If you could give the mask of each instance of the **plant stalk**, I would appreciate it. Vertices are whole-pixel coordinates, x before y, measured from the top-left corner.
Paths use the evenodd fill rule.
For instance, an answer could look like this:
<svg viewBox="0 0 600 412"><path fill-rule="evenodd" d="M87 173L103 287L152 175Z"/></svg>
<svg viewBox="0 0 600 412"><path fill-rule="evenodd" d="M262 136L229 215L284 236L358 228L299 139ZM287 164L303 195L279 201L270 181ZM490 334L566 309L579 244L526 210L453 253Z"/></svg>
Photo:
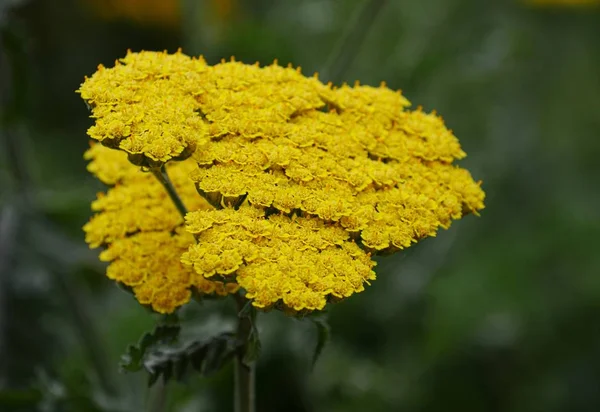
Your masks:
<svg viewBox="0 0 600 412"><path fill-rule="evenodd" d="M237 332L237 340L242 343L236 354L235 361L235 395L234 412L255 412L255 362L246 362L244 358L248 350L249 339L254 326L253 323L254 320L252 315L239 316ZM234 297L236 301L238 313L240 313L248 301L237 293Z"/></svg>
<svg viewBox="0 0 600 412"><path fill-rule="evenodd" d="M152 391L148 403L147 408L148 412L165 412L167 409L167 383L163 379L159 379Z"/></svg>
<svg viewBox="0 0 600 412"><path fill-rule="evenodd" d="M182 200L179 196L170 179L168 175L164 164L159 168L152 168L151 170L154 175L164 187L180 214L184 219L188 211Z"/></svg>

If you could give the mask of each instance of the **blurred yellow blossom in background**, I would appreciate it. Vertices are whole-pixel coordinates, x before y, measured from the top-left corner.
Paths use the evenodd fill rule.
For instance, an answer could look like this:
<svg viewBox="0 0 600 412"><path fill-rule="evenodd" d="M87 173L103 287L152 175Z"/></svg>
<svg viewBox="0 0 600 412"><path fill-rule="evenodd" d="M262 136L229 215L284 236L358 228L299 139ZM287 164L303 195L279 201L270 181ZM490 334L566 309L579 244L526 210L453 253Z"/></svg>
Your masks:
<svg viewBox="0 0 600 412"><path fill-rule="evenodd" d="M210 66L202 59L191 58L179 52L172 54L151 52L129 53L112 68L99 67L98 71L84 82L79 91L91 108L96 122L87 133L110 149L97 145L88 151L89 169L108 185L121 182L95 201L92 208L99 213L85 227L90 246L109 245L100 258L113 262L107 275L133 287L140 303L151 303L159 311L168 312L189 300L189 287L217 280L220 293L235 291L239 283L255 307L296 312L321 310L328 301L337 301L360 291L374 278L372 254L400 250L451 225L451 221L484 208L484 192L468 171L452 164L465 156L458 141L437 114L407 109L411 104L400 92L392 91L383 84L378 87L322 84L317 76L307 77L293 67L248 65L233 60ZM158 181L111 153L112 148L127 152L131 163L148 168L165 166L188 210L185 234L180 217ZM154 275L167 280L156 283ZM133 167L135 176L126 171Z"/></svg>

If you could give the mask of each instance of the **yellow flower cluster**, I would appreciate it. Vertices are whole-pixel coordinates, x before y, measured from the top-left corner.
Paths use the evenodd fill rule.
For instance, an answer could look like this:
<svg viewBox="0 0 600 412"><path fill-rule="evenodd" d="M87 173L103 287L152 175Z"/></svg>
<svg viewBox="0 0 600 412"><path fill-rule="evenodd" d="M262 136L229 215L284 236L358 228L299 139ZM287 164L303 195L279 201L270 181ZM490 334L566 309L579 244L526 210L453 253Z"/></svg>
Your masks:
<svg viewBox="0 0 600 412"><path fill-rule="evenodd" d="M452 163L465 156L456 138L437 114L406 110L410 103L399 93L385 87L353 86L331 87L290 67L247 65L233 61L209 66L201 59L192 59L180 53L130 53L112 69L102 68L81 86L81 95L92 107L96 123L88 133L108 147L117 147L129 153L129 160L138 165L157 166L170 160L193 156L182 163L170 164L168 169L190 212L185 219L189 236L184 240L175 211L157 182L144 181L115 187L92 205L99 213L87 226L90 245L111 244L102 257L128 256L127 261L146 269L144 257L134 261L131 251L142 246L164 261L163 272L170 266L184 268L199 278L219 281L223 288L241 286L256 307L301 311L320 310L328 301L341 299L361 291L374 276L371 253L401 250L451 224L453 220L483 208L484 193L468 172ZM109 185L128 178L130 164L110 153L104 165L92 161L88 168ZM138 272L117 267L114 272L134 283ZM199 193L218 209L209 210L185 179L190 177ZM170 286L175 292L162 300L177 302L180 289ZM185 276L171 276L189 288ZM132 214L126 206L130 203L138 205ZM170 247L165 240L165 232L173 238ZM152 242L150 233L163 233ZM175 257L178 251L183 267Z"/></svg>
<svg viewBox="0 0 600 412"><path fill-rule="evenodd" d="M86 152L85 157L91 161L87 168L106 184L115 185L105 193L100 193L91 206L96 213L84 227L87 243L92 247L106 246L100 256L101 260L111 262L107 270L107 277L130 287L140 303L150 305L156 312L169 313L190 300L192 287L201 293L224 295L238 291L236 285L206 279L181 264L180 257L195 241L193 236L184 230L183 219L160 184L152 175L129 163L125 152L109 149L96 143ZM210 207L197 193L187 174L196 166L191 160L170 163L168 168L174 185L187 206L194 210Z"/></svg>
<svg viewBox="0 0 600 412"><path fill-rule="evenodd" d="M145 166L157 166L171 159L182 160L194 152L196 140L206 134L206 124L198 113L193 84L198 82L207 66L203 60L192 59L180 53L171 55L160 53L145 53L142 59L130 52L126 57L116 62L115 68L107 69L100 65L97 72L83 83L78 91L91 108L96 122L88 131L89 135L106 146L121 149L130 154L129 159L133 164Z"/></svg>
<svg viewBox="0 0 600 412"><path fill-rule="evenodd" d="M392 91L383 85L377 88L362 86L334 88L321 84L317 79L301 76L299 71L277 66L259 67L230 62L218 65L206 72L200 87L207 91L199 96L201 109L209 123L209 140L199 144L193 156L201 167L191 174L200 192L231 205L242 195L255 207L272 208L284 213L297 212L307 216L315 216L359 235L363 245L373 250L402 249L424 237L434 235L439 227L447 228L452 220L483 208L484 193L468 172L453 165L452 161L465 156L456 138L445 126L440 117L420 111L404 111L409 103L400 93Z"/></svg>
<svg viewBox="0 0 600 412"><path fill-rule="evenodd" d="M281 301L283 307L297 311L321 309L325 306L328 296L343 298L364 290L363 283L376 278L372 268L375 264L367 253L360 249L345 230L316 218L279 215L266 216L262 209L246 205L237 210L230 208L192 212L187 215L187 231L198 235L198 242L182 255L182 262L194 268L197 273L207 278L218 276L238 282L246 291L246 297L253 300L254 307L269 308Z"/></svg>

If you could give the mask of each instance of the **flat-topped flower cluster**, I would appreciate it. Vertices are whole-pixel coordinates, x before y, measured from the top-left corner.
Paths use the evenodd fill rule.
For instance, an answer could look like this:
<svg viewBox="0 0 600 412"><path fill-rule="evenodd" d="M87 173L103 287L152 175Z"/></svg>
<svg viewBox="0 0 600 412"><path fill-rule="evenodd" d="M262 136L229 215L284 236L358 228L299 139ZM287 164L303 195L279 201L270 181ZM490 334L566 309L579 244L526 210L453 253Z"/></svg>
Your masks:
<svg viewBox="0 0 600 412"><path fill-rule="evenodd" d="M465 156L456 138L437 114L407 109L410 104L401 94L384 86L331 86L290 67L249 65L232 61L210 66L205 61L179 53L131 52L112 68L99 67L98 71L84 82L79 91L97 120L87 133L98 142L87 153L88 169L111 188L91 205L96 214L84 228L90 247L105 246L100 258L110 262L107 276L133 288L138 301L166 314L189 300L192 288L201 293L234 294L241 286L255 307L266 309L276 308L295 313L322 309L330 301L337 301L360 291L375 278L373 254L398 251L451 225L451 221L483 208L484 193L468 172L452 163ZM148 170L165 167L188 211L184 221L161 184Z"/></svg>

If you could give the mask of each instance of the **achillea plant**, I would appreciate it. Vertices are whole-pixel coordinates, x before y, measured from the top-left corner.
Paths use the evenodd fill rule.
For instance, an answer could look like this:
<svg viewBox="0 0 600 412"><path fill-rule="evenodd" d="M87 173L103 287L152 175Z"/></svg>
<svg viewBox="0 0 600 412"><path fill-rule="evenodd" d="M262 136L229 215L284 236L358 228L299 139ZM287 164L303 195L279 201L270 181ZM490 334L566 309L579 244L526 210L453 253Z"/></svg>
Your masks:
<svg viewBox="0 0 600 412"><path fill-rule="evenodd" d="M189 301L192 294L234 295L241 309L247 301L262 312L275 309L302 316L363 291L375 278L373 255L396 252L449 227L452 221L483 209L484 192L468 171L453 164L465 156L457 139L437 114L410 109L408 99L384 86L332 86L291 67L248 65L231 60L212 66L178 52L173 54L151 52L129 53L112 68L102 67L82 84L79 93L91 108L95 123L87 133L98 142L86 154L88 169L111 188L91 205L96 214L84 228L90 247L105 247L99 258L110 263L106 276L131 288L138 301L161 313L170 313ZM242 338L250 336L247 326Z"/></svg>

